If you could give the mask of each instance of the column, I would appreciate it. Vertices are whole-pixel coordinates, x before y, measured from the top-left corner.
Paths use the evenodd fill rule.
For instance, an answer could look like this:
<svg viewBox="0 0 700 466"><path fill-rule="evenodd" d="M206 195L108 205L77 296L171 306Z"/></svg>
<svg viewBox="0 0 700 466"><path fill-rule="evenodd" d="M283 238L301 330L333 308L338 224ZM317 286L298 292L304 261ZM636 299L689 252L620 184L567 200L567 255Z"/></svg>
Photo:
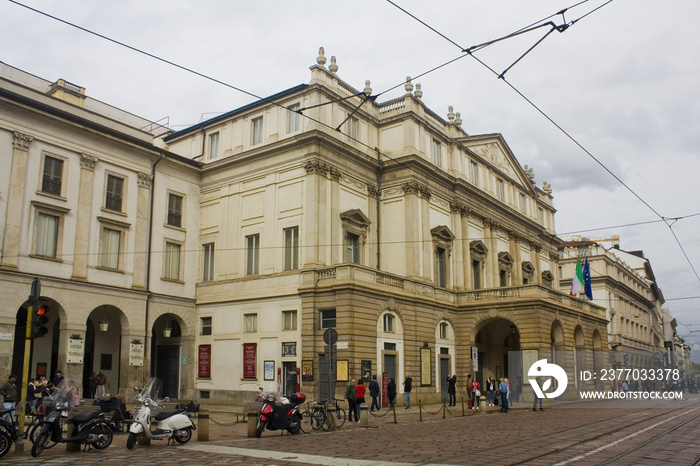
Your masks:
<svg viewBox="0 0 700 466"><path fill-rule="evenodd" d="M330 181L330 217L328 220L330 223L330 238L327 244L331 245L331 257L329 265L339 264L343 262L343 250L345 242L345 238L343 238L343 229L340 217L340 180L342 176L342 172L334 167L329 167ZM367 264L363 257L361 261L362 264ZM363 249L361 249L363 255L367 252Z"/></svg>
<svg viewBox="0 0 700 466"><path fill-rule="evenodd" d="M74 256L72 278L80 280L86 280L89 254L89 243L92 212L92 204L94 197L98 194L93 190L94 182L94 171L98 158L85 154L81 154L80 187L76 219L75 245L74 243L75 252Z"/></svg>
<svg viewBox="0 0 700 466"><path fill-rule="evenodd" d="M147 273L146 269L147 265L147 254L139 254L148 250L148 233L150 220L149 215L151 201L150 196L153 178L151 174L143 172L137 172L137 178L138 189L137 196L137 212L135 226L134 252L135 251L134 259L133 288L145 289L145 282Z"/></svg>
<svg viewBox="0 0 700 466"><path fill-rule="evenodd" d="M540 260L540 256L542 248L539 244L534 243L530 243L530 249L531 261L534 269L534 273L533 282L536 284L542 284L542 274ZM556 271L552 272L556 274Z"/></svg>
<svg viewBox="0 0 700 466"><path fill-rule="evenodd" d="M464 279L465 289L469 290L473 290L474 286L473 281L473 275L470 242L471 242L469 224L469 216L470 210L466 207L464 207L461 212L460 220L461 222L461 229L463 241L463 248L462 248L464 272Z"/></svg>
<svg viewBox="0 0 700 466"><path fill-rule="evenodd" d="M464 275L465 269L463 249L465 246L464 232L462 230L461 217L461 213L464 207L461 203L450 203L451 215L451 229L458 237L456 241L454 241L454 250L452 256L454 260L453 268L454 272L454 288L457 290L465 290L465 282Z"/></svg>
<svg viewBox="0 0 700 466"><path fill-rule="evenodd" d="M405 195L404 197L405 201L405 246L406 276L409 278L422 278L420 272L420 266L421 250L420 246L421 232L421 225L419 189L418 183L414 182L409 182L402 185Z"/></svg>
<svg viewBox="0 0 700 466"><path fill-rule="evenodd" d="M513 260L511 282L511 286L515 286L523 284L522 269L522 262L521 258L519 237L517 233L513 232L509 232L509 247Z"/></svg>
<svg viewBox="0 0 700 466"><path fill-rule="evenodd" d="M430 200L431 194L425 186L421 186L421 204L422 246L422 254L423 258L422 263L422 274L425 281L431 281L435 282L435 277L433 277L434 264L433 251L433 244L430 223Z"/></svg>
<svg viewBox="0 0 700 466"><path fill-rule="evenodd" d="M18 263L20 238L23 212L25 211L24 200L24 190L26 179L27 162L29 145L33 137L14 131L13 138L13 149L11 165L10 185L7 194L7 207L1 267L17 269Z"/></svg>

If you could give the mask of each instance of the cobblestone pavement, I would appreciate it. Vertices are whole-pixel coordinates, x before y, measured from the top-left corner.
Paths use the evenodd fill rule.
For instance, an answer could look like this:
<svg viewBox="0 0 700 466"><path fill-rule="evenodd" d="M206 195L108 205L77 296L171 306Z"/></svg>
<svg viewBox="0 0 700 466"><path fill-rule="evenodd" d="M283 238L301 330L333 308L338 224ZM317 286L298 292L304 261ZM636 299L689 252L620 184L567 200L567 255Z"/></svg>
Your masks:
<svg viewBox="0 0 700 466"><path fill-rule="evenodd" d="M400 464L607 464L689 465L700 460L700 399L695 395L687 399L675 402L666 408L644 409L635 408L591 409L580 404L573 408L545 405L545 410L535 412L523 405L507 414L500 414L497 407L462 413L461 406L444 411L437 405L422 410L423 422L416 405L411 410L397 409L397 424L391 413L382 417L370 416L368 428L350 422L337 431L281 436L279 432L264 432L261 439L247 437L247 422L235 423L229 407L212 407L209 441L197 441L197 432L186 446L171 446L155 441L149 446L138 445L131 452L125 448L126 435L115 435L112 446L100 452L67 452L62 444L43 452L39 458L32 458L29 452L31 445L25 443L26 452L9 454L1 460L2 464L126 464L138 462L156 462L161 465L204 464L298 465L302 464L357 465Z"/></svg>

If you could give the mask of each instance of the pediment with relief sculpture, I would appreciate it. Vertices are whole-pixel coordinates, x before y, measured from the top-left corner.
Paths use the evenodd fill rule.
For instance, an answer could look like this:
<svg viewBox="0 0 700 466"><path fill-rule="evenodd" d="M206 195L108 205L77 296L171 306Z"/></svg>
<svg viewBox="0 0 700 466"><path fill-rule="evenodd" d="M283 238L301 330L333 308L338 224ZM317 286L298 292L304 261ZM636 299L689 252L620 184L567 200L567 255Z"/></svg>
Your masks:
<svg viewBox="0 0 700 466"><path fill-rule="evenodd" d="M465 146L480 158L482 162L494 167L513 182L523 187L531 189L532 185L531 178L521 166L511 151L504 139L500 134L490 134L486 135L472 135L465 138L460 138L459 142Z"/></svg>

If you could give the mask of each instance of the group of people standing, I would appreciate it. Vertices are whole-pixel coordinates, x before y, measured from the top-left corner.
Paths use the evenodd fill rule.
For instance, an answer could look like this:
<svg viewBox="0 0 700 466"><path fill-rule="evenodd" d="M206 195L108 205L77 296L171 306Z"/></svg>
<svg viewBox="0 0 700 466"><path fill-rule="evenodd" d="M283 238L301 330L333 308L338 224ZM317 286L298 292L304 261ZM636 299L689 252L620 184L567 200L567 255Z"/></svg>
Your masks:
<svg viewBox="0 0 700 466"><path fill-rule="evenodd" d="M57 369L51 382L48 381L43 375L29 381L27 386L26 409L26 414L34 414L42 398L52 395L64 381L61 371ZM0 386L0 395L3 401L3 409L10 409L15 408L16 404L20 401L21 383L17 375L11 374L6 382ZM79 393L74 381L71 380L67 382L66 392L71 395L71 402L76 406L79 402ZM9 418L14 417L14 411L11 411Z"/></svg>
<svg viewBox="0 0 700 466"><path fill-rule="evenodd" d="M510 396L510 386L507 378L503 378L497 383L495 378L491 377L487 379L485 386L488 399L488 406L495 406L497 402L496 397L500 395L501 412L509 412ZM472 378L472 374L467 375L467 387L468 397L470 401L470 409L478 410L481 396L481 384ZM448 376L446 380L448 383L448 406L456 406L456 394L457 376L453 374Z"/></svg>

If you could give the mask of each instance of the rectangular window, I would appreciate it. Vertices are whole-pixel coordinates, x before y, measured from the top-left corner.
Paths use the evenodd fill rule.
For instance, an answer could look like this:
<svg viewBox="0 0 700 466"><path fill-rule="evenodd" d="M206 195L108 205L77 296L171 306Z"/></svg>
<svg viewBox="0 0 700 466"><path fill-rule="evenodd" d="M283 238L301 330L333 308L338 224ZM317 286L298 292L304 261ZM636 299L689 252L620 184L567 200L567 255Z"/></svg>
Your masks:
<svg viewBox="0 0 700 466"><path fill-rule="evenodd" d="M106 193L105 208L111 210L118 212L122 212L123 183L124 182L123 178L111 175L107 175L107 186Z"/></svg>
<svg viewBox="0 0 700 466"><path fill-rule="evenodd" d="M260 144L263 140L263 117L261 116L251 120L251 145Z"/></svg>
<svg viewBox="0 0 700 466"><path fill-rule="evenodd" d="M499 179L497 181L497 196L499 201L505 202L505 184L503 180Z"/></svg>
<svg viewBox="0 0 700 466"><path fill-rule="evenodd" d="M283 330L297 330L297 310L292 310L288 311L282 311L283 325Z"/></svg>
<svg viewBox="0 0 700 466"><path fill-rule="evenodd" d="M481 265L480 261L479 261L474 260L472 264L473 280L473 286L474 290L482 289L481 288Z"/></svg>
<svg viewBox="0 0 700 466"><path fill-rule="evenodd" d="M100 260L100 266L105 268L118 270L119 266L119 260L121 236L121 231L108 228L103 228L102 233L102 239L101 237L102 244Z"/></svg>
<svg viewBox="0 0 700 466"><path fill-rule="evenodd" d="M298 270L298 227L293 227L291 228L287 228L283 230L284 236L284 270Z"/></svg>
<svg viewBox="0 0 700 466"><path fill-rule="evenodd" d="M441 248L436 248L436 282L437 286L442 287L446 287L446 265L446 253L445 249Z"/></svg>
<svg viewBox="0 0 700 466"><path fill-rule="evenodd" d="M259 234L254 235L246 236L246 275L257 275L259 272Z"/></svg>
<svg viewBox="0 0 700 466"><path fill-rule="evenodd" d="M350 117L346 123L347 124L347 128L348 140L351 142L355 142L358 138L358 118Z"/></svg>
<svg viewBox="0 0 700 466"><path fill-rule="evenodd" d="M203 252L202 275L202 281L210 281L214 280L214 243L208 243L203 245Z"/></svg>
<svg viewBox="0 0 700 466"><path fill-rule="evenodd" d="M347 251L346 262L356 264L360 264L359 240L359 236L351 233L347 233L346 238L346 245Z"/></svg>
<svg viewBox="0 0 700 466"><path fill-rule="evenodd" d="M209 135L209 145L208 158L213 159L217 158L219 154L219 132L216 132Z"/></svg>
<svg viewBox="0 0 700 466"><path fill-rule="evenodd" d="M169 193L168 198L168 203L167 224L178 228L182 226L182 205L183 197L175 194Z"/></svg>
<svg viewBox="0 0 700 466"><path fill-rule="evenodd" d="M288 110L287 115L287 133L292 133L298 131L300 128L300 113L299 113L301 106L297 103L287 107Z"/></svg>
<svg viewBox="0 0 700 466"><path fill-rule="evenodd" d="M48 156L45 156L44 163L44 168L42 182L42 192L58 196L60 196L62 191L63 160Z"/></svg>
<svg viewBox="0 0 700 466"><path fill-rule="evenodd" d="M499 276L500 278L500 286L502 287L506 287L507 285L507 274L506 270L500 270Z"/></svg>
<svg viewBox="0 0 700 466"><path fill-rule="evenodd" d="M321 310L321 329L330 328L336 328L336 309L331 310Z"/></svg>
<svg viewBox="0 0 700 466"><path fill-rule="evenodd" d="M59 217L45 214L39 213L37 219L35 253L36 255L45 257L56 258L57 250L58 231L59 223Z"/></svg>
<svg viewBox="0 0 700 466"><path fill-rule="evenodd" d="M478 186L479 184L479 166L478 164L474 162L470 162L470 180L473 185Z"/></svg>
<svg viewBox="0 0 700 466"><path fill-rule="evenodd" d="M448 337L448 324L444 322L440 323L440 338L443 339L447 339Z"/></svg>
<svg viewBox="0 0 700 466"><path fill-rule="evenodd" d="M394 316L390 314L385 314L383 318L383 326L384 332L393 333L394 331Z"/></svg>
<svg viewBox="0 0 700 466"><path fill-rule="evenodd" d="M544 217L545 219L544 210L545 209L539 208L538 208L538 223L543 226L544 226L545 222Z"/></svg>
<svg viewBox="0 0 700 466"><path fill-rule="evenodd" d="M432 141L432 162L437 166L441 166L441 144L438 140L433 138Z"/></svg>
<svg viewBox="0 0 700 466"><path fill-rule="evenodd" d="M180 259L181 245L174 243L166 242L165 249L165 266L164 277L173 280L180 280Z"/></svg>
<svg viewBox="0 0 700 466"><path fill-rule="evenodd" d="M245 332L248 333L252 333L257 332L257 313L252 313L250 314L245 314L244 316L244 320Z"/></svg>
<svg viewBox="0 0 700 466"><path fill-rule="evenodd" d="M527 215L527 204L526 197L525 195L521 193L520 196L520 210L523 214Z"/></svg>
<svg viewBox="0 0 700 466"><path fill-rule="evenodd" d="M201 327L201 331L200 335L209 336L207 335L212 335L212 317L201 317L200 320Z"/></svg>

